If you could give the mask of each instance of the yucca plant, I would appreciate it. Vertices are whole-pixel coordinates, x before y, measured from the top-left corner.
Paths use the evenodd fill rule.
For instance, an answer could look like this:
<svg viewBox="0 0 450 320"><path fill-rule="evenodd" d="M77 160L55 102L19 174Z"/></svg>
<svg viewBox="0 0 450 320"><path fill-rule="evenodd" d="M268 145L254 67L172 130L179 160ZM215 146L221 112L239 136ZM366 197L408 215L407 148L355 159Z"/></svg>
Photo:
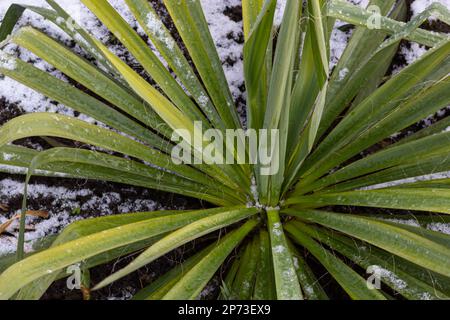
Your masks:
<svg viewBox="0 0 450 320"><path fill-rule="evenodd" d="M99 127L68 116L46 113L29 114L15 118L0 128L0 163L28 169L27 182L32 174L111 181L176 193L210 202L213 210L144 212L88 219L71 224L53 241L35 253L23 254L25 213L22 217L17 260L4 262L0 282L0 299L39 299L54 281L65 276L66 267L80 263L84 271L130 253L141 252L129 265L102 280L93 289L102 288L187 243L218 230L223 230L214 242L137 293L135 299L196 299L229 257L234 256L222 276L222 299L328 299L315 268L320 264L352 299L388 299L398 295L410 299L444 299L450 297L450 236L424 228L430 222L450 222L450 181L431 174L450 170L450 117L387 145L389 138L450 104L450 38L446 35L419 28L431 14L448 24L450 12L437 3L408 23L401 22L406 10L404 1L371 0L381 10L378 14L339 0L288 0L280 28L273 27L277 0L243 0L245 86L247 91L246 129L279 130L279 143L267 143L262 149L278 148L277 169L270 175L262 174L261 166L237 159L239 144L248 145L248 139L238 138L231 151L237 161L233 164L174 163L172 134L177 130L185 138L197 135L198 124L221 131L243 128L230 91L199 0L167 0L163 1L184 44L192 64L147 0L124 0L172 72L168 70L151 49L106 0L81 0L131 53L156 84L154 87L87 31L78 26L55 0L46 0L53 9L12 5L0 29L0 41L18 44L54 66L86 90L79 89L0 50L0 72L106 125ZM10 34L24 9L34 11L57 25L83 49L89 59L83 58L45 34L29 26ZM93 150L57 147L39 152L8 143L30 136L48 136L75 140L129 157ZM329 72L329 37L336 18L356 26L350 41L334 72ZM402 39L413 41L431 48L421 58L395 75L385 76ZM367 287L365 269L379 272L383 285L380 290ZM393 221L411 218L411 214L422 228ZM188 145L190 156L197 158L202 145ZM427 181L408 179L429 174Z"/></svg>

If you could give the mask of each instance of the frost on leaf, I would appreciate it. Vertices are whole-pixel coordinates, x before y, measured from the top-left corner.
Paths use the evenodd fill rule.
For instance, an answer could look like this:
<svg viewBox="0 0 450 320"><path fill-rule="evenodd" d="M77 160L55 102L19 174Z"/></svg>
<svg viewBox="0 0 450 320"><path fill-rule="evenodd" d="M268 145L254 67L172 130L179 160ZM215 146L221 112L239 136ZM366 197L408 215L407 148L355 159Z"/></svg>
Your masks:
<svg viewBox="0 0 450 320"><path fill-rule="evenodd" d="M161 20L154 14L154 13L150 12L147 15L147 21L146 26L155 37L166 45L167 48L172 51L175 49L175 45L176 45L173 39L168 36L164 33L165 27Z"/></svg>

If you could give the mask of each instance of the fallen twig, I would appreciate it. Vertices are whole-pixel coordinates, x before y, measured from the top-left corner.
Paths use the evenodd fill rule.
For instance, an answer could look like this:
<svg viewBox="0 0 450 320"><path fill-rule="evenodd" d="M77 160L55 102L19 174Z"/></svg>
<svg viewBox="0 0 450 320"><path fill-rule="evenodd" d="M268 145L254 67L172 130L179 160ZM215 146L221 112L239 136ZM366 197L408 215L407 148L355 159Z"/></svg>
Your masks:
<svg viewBox="0 0 450 320"><path fill-rule="evenodd" d="M8 220L4 223L0 225L0 235L4 233L10 226L15 220L19 219L21 215L19 214L17 214ZM49 215L47 211L33 211L31 210L26 212L27 215L38 217L46 219Z"/></svg>

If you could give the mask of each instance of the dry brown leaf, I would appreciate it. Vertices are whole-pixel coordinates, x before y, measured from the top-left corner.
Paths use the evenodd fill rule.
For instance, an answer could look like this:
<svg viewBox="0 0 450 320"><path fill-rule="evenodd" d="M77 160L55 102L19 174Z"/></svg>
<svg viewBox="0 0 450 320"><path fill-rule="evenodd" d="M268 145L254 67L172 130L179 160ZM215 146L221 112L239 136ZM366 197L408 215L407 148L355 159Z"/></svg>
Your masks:
<svg viewBox="0 0 450 320"><path fill-rule="evenodd" d="M30 210L26 212L26 214L31 216L40 217L45 219L49 217L49 215L48 211L34 211Z"/></svg>
<svg viewBox="0 0 450 320"><path fill-rule="evenodd" d="M0 235L4 233L6 230L12 223L15 219L16 218L13 218L6 221L6 222L0 225Z"/></svg>
<svg viewBox="0 0 450 320"><path fill-rule="evenodd" d="M4 211L8 211L9 207L9 206L4 204L0 204L0 210Z"/></svg>
<svg viewBox="0 0 450 320"><path fill-rule="evenodd" d="M20 218L20 214L15 215L15 216L8 220L4 223L0 225L0 235L5 232L8 227L16 220ZM27 215L44 218L44 219L48 218L49 215L47 211L34 211L30 210L26 212Z"/></svg>

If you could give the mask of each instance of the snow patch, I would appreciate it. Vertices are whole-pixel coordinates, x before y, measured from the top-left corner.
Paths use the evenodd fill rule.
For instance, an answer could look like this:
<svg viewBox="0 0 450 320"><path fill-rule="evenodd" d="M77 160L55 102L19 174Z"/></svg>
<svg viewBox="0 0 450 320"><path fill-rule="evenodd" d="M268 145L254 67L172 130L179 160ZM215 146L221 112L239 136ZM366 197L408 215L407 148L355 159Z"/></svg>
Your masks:
<svg viewBox="0 0 450 320"><path fill-rule="evenodd" d="M30 184L28 187L28 200L47 199L50 201L48 208L40 208L44 210L48 209L49 213L49 219L42 219L34 217L27 217L27 225L31 225L34 228L25 234L26 245L25 249L30 252L35 241L45 236L59 233L64 227L84 217L73 213L77 210L85 212L94 213L98 215L109 215L119 213L124 213L153 211L159 209L164 209L161 205L150 199L123 200L120 194L115 192L105 192L99 195L94 194L94 191L87 189L70 190L64 187L57 187L40 184ZM11 179L7 179L0 180L0 203L7 203L12 200L17 198L21 199L24 189L24 183ZM18 221L14 221L8 229L9 235L0 235L0 256L10 253L15 252L17 244L18 228ZM20 213L20 210L13 212L0 214L0 224L5 222L14 215ZM117 212L110 208L117 206Z"/></svg>
<svg viewBox="0 0 450 320"><path fill-rule="evenodd" d="M369 0L352 0L348 1L363 8L367 8L369 3Z"/></svg>
<svg viewBox="0 0 450 320"><path fill-rule="evenodd" d="M438 232L450 235L450 223L431 223L427 225L427 229Z"/></svg>
<svg viewBox="0 0 450 320"><path fill-rule="evenodd" d="M242 33L243 26L242 21L234 21L224 14L227 8L233 8L241 5L241 0L225 0L221 1L201 0L201 4L205 14L206 19L208 23L212 37L218 51L219 56L223 64L224 71L234 98L238 98L243 92L239 89L243 84L243 44L239 43L235 40L243 36Z"/></svg>
<svg viewBox="0 0 450 320"><path fill-rule="evenodd" d="M0 49L0 68L2 68L6 70L10 70L11 71L16 69L17 65L15 58L12 57L6 54L2 51Z"/></svg>
<svg viewBox="0 0 450 320"><path fill-rule="evenodd" d="M443 5L448 8L450 8L450 0L416 0L411 3L411 8L413 15L413 17L415 17L421 13L426 10L427 7L434 3L439 3ZM430 21L437 19L434 17L429 18Z"/></svg>
<svg viewBox="0 0 450 320"><path fill-rule="evenodd" d="M427 50L424 46L422 46L416 43L412 43L411 42L410 47L402 46L400 52L404 57L408 65L412 64L413 63L417 60L428 51Z"/></svg>
<svg viewBox="0 0 450 320"><path fill-rule="evenodd" d="M331 33L330 42L330 62L329 67L330 71L334 69L342 55L350 39L352 34L352 30L346 32L339 29L342 26L347 24L343 22L338 20L337 20Z"/></svg>
<svg viewBox="0 0 450 320"><path fill-rule="evenodd" d="M418 182L436 180L450 178L450 171L448 172L443 172L414 177L383 183L365 187L358 189L364 191L380 189L391 187Z"/></svg>

